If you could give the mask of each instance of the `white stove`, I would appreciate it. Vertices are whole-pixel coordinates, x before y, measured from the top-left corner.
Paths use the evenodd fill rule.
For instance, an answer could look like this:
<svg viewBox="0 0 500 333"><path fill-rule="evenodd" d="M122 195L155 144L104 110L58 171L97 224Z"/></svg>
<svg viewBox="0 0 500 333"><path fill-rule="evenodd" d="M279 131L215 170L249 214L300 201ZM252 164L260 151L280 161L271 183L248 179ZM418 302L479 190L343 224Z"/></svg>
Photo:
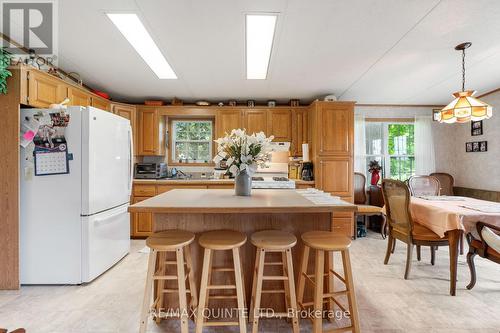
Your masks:
<svg viewBox="0 0 500 333"><path fill-rule="evenodd" d="M295 181L290 180L286 177L281 176L269 177L263 177L258 175L253 177L252 178L252 188L257 189L295 189Z"/></svg>

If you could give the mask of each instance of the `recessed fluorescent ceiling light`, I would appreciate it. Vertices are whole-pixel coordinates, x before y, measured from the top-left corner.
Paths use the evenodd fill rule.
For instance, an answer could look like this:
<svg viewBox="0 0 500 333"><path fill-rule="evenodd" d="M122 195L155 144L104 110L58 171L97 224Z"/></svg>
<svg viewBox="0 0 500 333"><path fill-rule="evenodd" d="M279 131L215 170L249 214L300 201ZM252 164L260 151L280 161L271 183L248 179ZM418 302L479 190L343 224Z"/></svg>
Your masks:
<svg viewBox="0 0 500 333"><path fill-rule="evenodd" d="M267 75L273 42L275 30L277 15L267 14L260 15L258 14L246 14L246 53L247 79L266 79Z"/></svg>
<svg viewBox="0 0 500 333"><path fill-rule="evenodd" d="M107 15L119 30L158 77L160 79L177 79L177 77L173 70L148 32L137 15L132 13L114 13L116 14L108 13Z"/></svg>

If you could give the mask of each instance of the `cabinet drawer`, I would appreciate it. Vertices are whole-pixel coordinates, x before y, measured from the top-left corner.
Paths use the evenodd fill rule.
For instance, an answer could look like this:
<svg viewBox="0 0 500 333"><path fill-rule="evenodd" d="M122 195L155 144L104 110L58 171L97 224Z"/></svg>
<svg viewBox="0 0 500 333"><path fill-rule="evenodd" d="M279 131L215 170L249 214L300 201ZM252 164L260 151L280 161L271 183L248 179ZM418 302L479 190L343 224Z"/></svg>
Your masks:
<svg viewBox="0 0 500 333"><path fill-rule="evenodd" d="M155 196L156 194L156 186L154 185L144 185L140 184L142 185L134 185L134 187L133 192L134 196Z"/></svg>
<svg viewBox="0 0 500 333"><path fill-rule="evenodd" d="M169 191L176 188L175 186L171 185L158 185L157 184L156 189L157 194L161 194Z"/></svg>

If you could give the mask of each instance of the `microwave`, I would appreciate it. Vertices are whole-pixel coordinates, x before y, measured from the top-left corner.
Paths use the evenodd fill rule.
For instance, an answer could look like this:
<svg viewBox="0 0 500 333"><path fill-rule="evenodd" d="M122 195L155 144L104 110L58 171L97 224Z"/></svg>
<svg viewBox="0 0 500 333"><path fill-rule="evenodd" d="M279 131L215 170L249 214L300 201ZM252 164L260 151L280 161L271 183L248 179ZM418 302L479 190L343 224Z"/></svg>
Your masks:
<svg viewBox="0 0 500 333"><path fill-rule="evenodd" d="M166 178L168 173L168 169L166 163L136 163L134 170L134 178L139 179L155 179Z"/></svg>

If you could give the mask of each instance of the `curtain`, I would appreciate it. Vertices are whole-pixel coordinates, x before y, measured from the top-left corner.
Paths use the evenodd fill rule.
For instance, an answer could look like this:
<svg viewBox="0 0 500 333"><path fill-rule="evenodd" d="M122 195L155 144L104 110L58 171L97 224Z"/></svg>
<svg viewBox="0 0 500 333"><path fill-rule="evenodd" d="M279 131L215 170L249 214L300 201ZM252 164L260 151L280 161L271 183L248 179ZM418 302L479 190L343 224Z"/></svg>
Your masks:
<svg viewBox="0 0 500 333"><path fill-rule="evenodd" d="M366 149L365 126L365 117L362 115L355 115L354 134L355 138L354 145L354 153L355 157L354 166L354 170L361 173L365 175L367 174L366 163Z"/></svg>
<svg viewBox="0 0 500 333"><path fill-rule="evenodd" d="M432 121L431 116L415 116L414 146L415 152L415 171L416 175L428 175L433 172L435 172L435 155L432 131Z"/></svg>

